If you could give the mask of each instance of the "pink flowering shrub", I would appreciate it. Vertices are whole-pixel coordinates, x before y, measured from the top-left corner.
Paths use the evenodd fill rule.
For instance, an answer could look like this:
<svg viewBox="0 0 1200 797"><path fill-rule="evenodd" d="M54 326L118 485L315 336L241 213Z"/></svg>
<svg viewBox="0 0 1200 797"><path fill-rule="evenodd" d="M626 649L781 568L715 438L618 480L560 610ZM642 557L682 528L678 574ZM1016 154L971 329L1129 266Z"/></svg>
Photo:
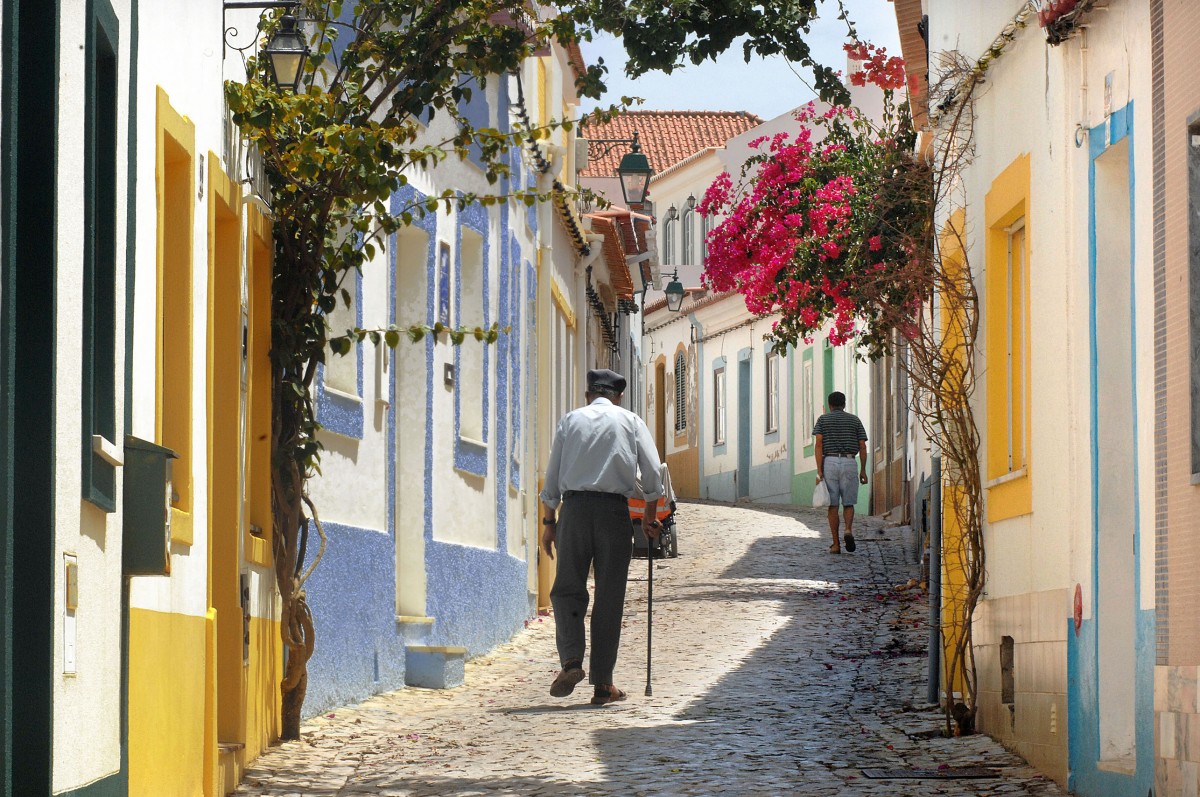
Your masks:
<svg viewBox="0 0 1200 797"><path fill-rule="evenodd" d="M715 179L698 206L702 215L724 217L709 235L704 280L713 290L741 292L749 311L759 315L781 314L769 337L781 349L811 339L829 322L832 345L854 343L874 357L889 350L892 329L910 329L930 285L928 248L932 212L929 170L913 158L915 137L906 105L893 102L894 91L905 86L903 62L870 45L857 43L845 47L865 68L851 78L879 86L885 92L884 114L878 128L849 107L834 106L820 114L812 102L797 113L800 131L759 138L749 145L758 151L744 164L738 185L727 172Z"/></svg>

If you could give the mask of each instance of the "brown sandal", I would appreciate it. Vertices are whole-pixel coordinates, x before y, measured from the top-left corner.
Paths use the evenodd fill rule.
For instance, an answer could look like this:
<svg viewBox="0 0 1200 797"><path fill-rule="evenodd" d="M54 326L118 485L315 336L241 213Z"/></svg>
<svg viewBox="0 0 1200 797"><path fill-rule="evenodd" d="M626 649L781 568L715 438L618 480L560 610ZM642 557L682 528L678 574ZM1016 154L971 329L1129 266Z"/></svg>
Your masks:
<svg viewBox="0 0 1200 797"><path fill-rule="evenodd" d="M601 706L624 700L628 697L626 693L613 685L608 685L596 685L594 695L591 701L591 705Z"/></svg>
<svg viewBox="0 0 1200 797"><path fill-rule="evenodd" d="M565 697L571 694L578 683L584 679L585 673L580 663L570 662L557 674L550 688L550 694L554 697Z"/></svg>

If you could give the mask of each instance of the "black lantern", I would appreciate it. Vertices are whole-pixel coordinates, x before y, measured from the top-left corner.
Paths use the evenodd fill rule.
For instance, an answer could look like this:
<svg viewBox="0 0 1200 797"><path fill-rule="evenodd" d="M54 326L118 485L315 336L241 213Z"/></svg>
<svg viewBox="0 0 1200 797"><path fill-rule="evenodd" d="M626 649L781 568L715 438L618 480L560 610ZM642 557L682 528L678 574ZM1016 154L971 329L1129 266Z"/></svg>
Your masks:
<svg viewBox="0 0 1200 797"><path fill-rule="evenodd" d="M268 58L268 63L271 76L277 87L284 90L297 91L303 74L304 62L310 52L303 34L298 28L296 17L289 13L281 17L278 29L274 32L264 51Z"/></svg>
<svg viewBox="0 0 1200 797"><path fill-rule="evenodd" d="M638 133L634 130L631 151L623 157L617 170L625 202L628 207L640 209L644 205L648 189L648 184L652 175L653 171L645 154L641 152L641 148L638 138Z"/></svg>
<svg viewBox="0 0 1200 797"><path fill-rule="evenodd" d="M684 287L678 279L678 274L677 269L673 273L671 282L665 288L666 301L669 312L678 312L681 308L685 293Z"/></svg>

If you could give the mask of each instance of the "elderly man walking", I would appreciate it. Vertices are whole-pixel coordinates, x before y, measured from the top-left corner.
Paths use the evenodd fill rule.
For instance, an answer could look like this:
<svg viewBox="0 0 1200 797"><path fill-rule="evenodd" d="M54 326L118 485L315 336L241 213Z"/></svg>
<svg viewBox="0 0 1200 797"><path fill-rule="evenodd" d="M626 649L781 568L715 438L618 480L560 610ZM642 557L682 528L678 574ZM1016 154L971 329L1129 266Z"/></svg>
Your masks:
<svg viewBox="0 0 1200 797"><path fill-rule="evenodd" d="M830 552L836 554L840 552L838 507L842 504L845 526L844 543L849 553L857 550L852 527L859 484L867 484L867 437L864 426L858 417L845 411L846 396L838 390L829 394L827 401L829 411L819 417L814 427L817 482L825 481L829 494L828 521L833 540ZM856 477L854 457L859 456L859 471Z"/></svg>
<svg viewBox="0 0 1200 797"><path fill-rule="evenodd" d="M587 584L589 569L595 570L595 595L591 623L590 681L594 687L593 705L603 705L625 699L626 694L612 683L617 656L632 543L627 499L640 494L647 503L641 526L648 538L658 536L660 529L655 515L661 494L660 463L651 433L639 416L620 407L627 380L611 370L599 369L587 372L586 406L566 414L558 424L540 496L543 504L542 550L552 559L558 554L558 566L551 595L561 669L550 688L551 696L566 697L584 677L583 660L586 645L584 625L589 599ZM639 468L642 488L638 489Z"/></svg>

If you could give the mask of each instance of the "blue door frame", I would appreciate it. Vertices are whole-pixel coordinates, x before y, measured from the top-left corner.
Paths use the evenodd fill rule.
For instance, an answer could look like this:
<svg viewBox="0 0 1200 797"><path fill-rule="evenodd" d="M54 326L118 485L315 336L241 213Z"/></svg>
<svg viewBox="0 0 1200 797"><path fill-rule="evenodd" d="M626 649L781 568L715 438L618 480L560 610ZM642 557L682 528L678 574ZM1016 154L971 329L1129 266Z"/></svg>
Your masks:
<svg viewBox="0 0 1200 797"><path fill-rule="evenodd" d="M1154 782L1153 691L1155 611L1140 609L1140 508L1137 503L1137 448L1136 229L1134 106L1132 101L1089 132L1089 298L1092 531L1091 590L1093 605L1092 617L1083 621L1078 632L1068 626L1069 790L1082 795L1142 797L1150 792ZM1129 163L1130 245L1129 277L1132 429L1128 430L1133 462L1133 555L1128 571L1133 579L1133 605L1105 608L1101 595L1100 556L1100 481L1099 400L1100 396L1098 326L1107 320L1097 318L1097 160L1111 147L1127 139ZM1134 651L1134 771L1122 771L1101 761L1100 706L1105 696L1100 693L1100 629L1108 612L1133 611Z"/></svg>
<svg viewBox="0 0 1200 797"><path fill-rule="evenodd" d="M752 384L750 355L749 350L739 353L738 372L738 458L737 498L748 497L750 493L751 451L751 430L752 426L751 409L751 390Z"/></svg>

